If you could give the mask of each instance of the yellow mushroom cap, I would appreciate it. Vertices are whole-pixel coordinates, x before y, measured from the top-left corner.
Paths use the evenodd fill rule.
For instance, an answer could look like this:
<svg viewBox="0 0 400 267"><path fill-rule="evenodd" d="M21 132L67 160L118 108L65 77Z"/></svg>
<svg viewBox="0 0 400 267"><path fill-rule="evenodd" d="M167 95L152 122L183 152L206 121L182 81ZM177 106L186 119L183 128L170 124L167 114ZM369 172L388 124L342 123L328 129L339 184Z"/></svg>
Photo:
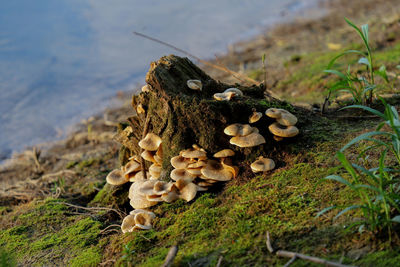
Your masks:
<svg viewBox="0 0 400 267"><path fill-rule="evenodd" d="M145 150L141 153L141 157L147 161L153 162L154 164L155 160L154 157L154 155L155 157L154 152L146 150Z"/></svg>
<svg viewBox="0 0 400 267"><path fill-rule="evenodd" d="M124 174L125 178L129 179L131 175L130 174L134 175L134 173L139 171L140 169L141 171L141 167L140 163L135 160L130 160L122 169L124 170Z"/></svg>
<svg viewBox="0 0 400 267"><path fill-rule="evenodd" d="M170 161L172 166L177 169L183 169L187 167L189 163L188 160L180 155L178 156L172 157Z"/></svg>
<svg viewBox="0 0 400 267"><path fill-rule="evenodd" d="M273 169L274 167L275 169L275 164L273 160L268 158L260 157L259 158L259 159L254 162L250 165L251 168L254 173L261 172L265 172Z"/></svg>
<svg viewBox="0 0 400 267"><path fill-rule="evenodd" d="M232 97L236 94L232 92L225 92L223 93L215 93L213 96L214 99L220 101L228 101L232 99Z"/></svg>
<svg viewBox="0 0 400 267"><path fill-rule="evenodd" d="M141 187L148 184L149 183L145 184L147 182L151 182L155 183L156 181L157 180L152 180L148 181L147 180L143 180L139 181L133 182L129 190L129 192L128 196L130 200L130 204L133 208L138 209L142 209L147 208L153 206L157 204L157 202L147 200L146 196L141 193L140 192Z"/></svg>
<svg viewBox="0 0 400 267"><path fill-rule="evenodd" d="M192 181L196 178L196 175L194 175L190 173L185 169L175 169L171 172L170 176L172 180L177 181L180 179L188 179Z"/></svg>
<svg viewBox="0 0 400 267"><path fill-rule="evenodd" d="M136 223L135 222L135 216L133 215L127 215L123 220L121 225L121 229L123 233L132 232L134 229Z"/></svg>
<svg viewBox="0 0 400 267"><path fill-rule="evenodd" d="M251 147L256 146L262 144L266 142L264 137L258 133L256 132L254 132L246 136L236 136L231 138L230 141L231 144L236 145L240 147Z"/></svg>
<svg viewBox="0 0 400 267"><path fill-rule="evenodd" d="M111 184L112 185L120 185L124 184L130 180L128 179L126 179L123 174L121 170L119 169L115 169L108 174L106 178L107 183Z"/></svg>
<svg viewBox="0 0 400 267"><path fill-rule="evenodd" d="M207 155L205 151L200 150L192 148L190 148L183 151L182 150L181 156L185 158L191 158L191 159L195 158L202 159L206 159L207 157Z"/></svg>
<svg viewBox="0 0 400 267"><path fill-rule="evenodd" d="M262 116L262 113L260 112L253 112L251 116L249 118L249 123L254 123L260 120Z"/></svg>
<svg viewBox="0 0 400 267"><path fill-rule="evenodd" d="M281 113L281 117L277 119L277 122L282 125L287 126L294 126L297 122L298 121L296 116L291 113L290 112L283 109L280 109Z"/></svg>
<svg viewBox="0 0 400 267"><path fill-rule="evenodd" d="M187 168L186 171L193 175L197 176L201 175L201 171L202 167L197 167L199 168Z"/></svg>
<svg viewBox="0 0 400 267"><path fill-rule="evenodd" d="M179 197L187 201L188 202L192 200L196 196L198 189L197 191L197 187L190 179L186 179L180 178L175 182L175 186L179 189L180 195L179 193Z"/></svg>
<svg viewBox="0 0 400 267"><path fill-rule="evenodd" d="M273 138L274 140L278 142L283 140L283 137L278 136L274 135Z"/></svg>
<svg viewBox="0 0 400 267"><path fill-rule="evenodd" d="M143 180L145 180L144 175L142 171L138 171L140 172L137 172L134 176L129 178L129 181L132 182ZM146 177L148 178L150 177L150 173L148 172L146 172Z"/></svg>
<svg viewBox="0 0 400 267"><path fill-rule="evenodd" d="M209 160L206 166L201 169L201 174L205 177L209 179L217 180L218 181L228 181L232 179L233 175L230 171L223 167L223 165L219 162L215 160Z"/></svg>
<svg viewBox="0 0 400 267"><path fill-rule="evenodd" d="M199 80L187 80L187 86L191 89L196 90L200 90L201 92L202 88L202 82Z"/></svg>
<svg viewBox="0 0 400 267"><path fill-rule="evenodd" d="M223 158L233 156L235 155L235 152L233 150L229 149L224 149L214 154L213 157L218 158Z"/></svg>
<svg viewBox="0 0 400 267"><path fill-rule="evenodd" d="M136 217L134 217L135 223L135 228L138 229L148 230L152 228L152 221L155 217L155 214L152 212L142 210L132 214L132 213L130 214Z"/></svg>
<svg viewBox="0 0 400 267"><path fill-rule="evenodd" d="M137 106L136 110L137 114L144 114L145 112L145 110L142 104L141 104L137 105Z"/></svg>
<svg viewBox="0 0 400 267"><path fill-rule="evenodd" d="M149 92L150 90L150 89L149 85L145 84L147 85L144 85L141 89L142 92Z"/></svg>
<svg viewBox="0 0 400 267"><path fill-rule="evenodd" d="M299 132L298 128L294 126L284 126L280 124L277 122L275 122L268 127L270 132L274 135L280 137L292 137L296 136Z"/></svg>
<svg viewBox="0 0 400 267"><path fill-rule="evenodd" d="M161 166L155 163L153 163L149 168L149 172L152 177L156 179L158 179L159 178L161 174L162 168Z"/></svg>
<svg viewBox="0 0 400 267"><path fill-rule="evenodd" d="M143 139L139 142L139 146L145 150L154 151L156 151L159 147L162 141L161 138L153 133L148 133L144 139Z"/></svg>
<svg viewBox="0 0 400 267"><path fill-rule="evenodd" d="M224 133L227 135L232 136L244 136L248 135L254 131L254 128L252 127L248 124L242 124L236 123L228 126L224 129Z"/></svg>
<svg viewBox="0 0 400 267"><path fill-rule="evenodd" d="M267 109L265 113L268 117L276 119L279 119L281 116L281 110L277 108L270 108L268 109Z"/></svg>
<svg viewBox="0 0 400 267"><path fill-rule="evenodd" d="M186 168L190 169L191 168L198 168L202 167L206 165L206 161L204 160L198 160L198 161L191 163L188 164Z"/></svg>

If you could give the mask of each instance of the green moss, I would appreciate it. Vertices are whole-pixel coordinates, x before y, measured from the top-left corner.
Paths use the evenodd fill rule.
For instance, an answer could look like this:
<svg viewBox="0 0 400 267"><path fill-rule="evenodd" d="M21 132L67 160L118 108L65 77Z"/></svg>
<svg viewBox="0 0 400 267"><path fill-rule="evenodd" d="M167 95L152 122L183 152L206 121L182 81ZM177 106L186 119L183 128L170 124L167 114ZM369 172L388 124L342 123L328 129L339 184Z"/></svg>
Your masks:
<svg viewBox="0 0 400 267"><path fill-rule="evenodd" d="M370 253L360 260L356 263L361 266L400 266L400 253L399 249L392 249L394 250L388 249L390 250L379 251L371 253Z"/></svg>
<svg viewBox="0 0 400 267"><path fill-rule="evenodd" d="M102 257L101 252L99 248L90 248L82 251L79 255L72 259L69 263L71 267L81 267L98 266L101 261Z"/></svg>

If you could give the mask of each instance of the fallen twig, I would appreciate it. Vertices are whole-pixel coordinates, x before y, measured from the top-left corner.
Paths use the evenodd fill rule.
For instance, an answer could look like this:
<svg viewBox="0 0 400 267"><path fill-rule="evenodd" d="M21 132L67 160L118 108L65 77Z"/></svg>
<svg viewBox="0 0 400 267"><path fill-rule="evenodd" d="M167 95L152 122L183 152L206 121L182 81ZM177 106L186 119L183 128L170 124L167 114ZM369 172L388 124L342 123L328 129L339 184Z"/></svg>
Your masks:
<svg viewBox="0 0 400 267"><path fill-rule="evenodd" d="M171 48L184 54L197 60L203 64L211 67L225 72L230 74L235 78L242 82L246 81L252 84L254 84L258 85L261 83L249 77L246 76L231 70L224 66L217 65L201 59L198 57L186 51L175 46L165 42L141 33L134 31L134 34L149 40L153 41Z"/></svg>
<svg viewBox="0 0 400 267"><path fill-rule="evenodd" d="M164 263L160 266L163 267L167 267L171 266L177 254L178 250L178 246L175 245L171 247L166 257Z"/></svg>
<svg viewBox="0 0 400 267"><path fill-rule="evenodd" d="M283 267L287 267L291 265L297 258L296 256L292 257Z"/></svg>
<svg viewBox="0 0 400 267"><path fill-rule="evenodd" d="M60 171L53 173L46 174L41 177L42 179L46 179L59 176L65 175L67 174L72 175L76 175L76 172L71 170L60 170Z"/></svg>
<svg viewBox="0 0 400 267"><path fill-rule="evenodd" d="M223 256L220 256L217 263L216 267L220 267L221 264L223 259Z"/></svg>
<svg viewBox="0 0 400 267"><path fill-rule="evenodd" d="M38 173L42 173L43 171L43 169L39 161L40 156L41 152L40 150L35 147L33 147L32 154L32 156L36 166L36 172Z"/></svg>
<svg viewBox="0 0 400 267"><path fill-rule="evenodd" d="M275 252L274 251L273 247L272 247L270 239L270 235L268 231L267 233L267 239L266 243L268 251L271 253Z"/></svg>
<svg viewBox="0 0 400 267"><path fill-rule="evenodd" d="M99 232L101 233L99 234L104 234L108 230L113 227L117 227L120 228L120 225L116 224L113 224L108 226ZM113 229L111 230L115 230L117 229ZM119 230L118 231L119 233Z"/></svg>
<svg viewBox="0 0 400 267"><path fill-rule="evenodd" d="M327 261L327 260L303 254L294 252L282 250L279 250L276 252L277 256L284 257L292 258L295 257L305 260L310 261L316 263L322 264L326 266L339 267L352 267L349 265L344 265L340 263L329 261Z"/></svg>

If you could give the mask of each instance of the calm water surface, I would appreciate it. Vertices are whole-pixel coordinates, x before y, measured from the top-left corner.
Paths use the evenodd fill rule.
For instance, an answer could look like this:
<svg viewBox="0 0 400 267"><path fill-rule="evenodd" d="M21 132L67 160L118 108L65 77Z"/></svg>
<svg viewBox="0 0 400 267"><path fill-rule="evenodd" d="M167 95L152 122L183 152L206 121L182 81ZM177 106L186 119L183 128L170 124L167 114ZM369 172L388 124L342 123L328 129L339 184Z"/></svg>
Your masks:
<svg viewBox="0 0 400 267"><path fill-rule="evenodd" d="M294 16L298 12L315 5L316 0L204 0L200 1L184 0L157 1L153 0L116 0L112 1L98 0L13 0L0 3L0 159L14 151L20 150L27 146L60 138L72 124L105 108L109 103L110 98L118 91L133 90L136 84L144 83L144 76L150 62L156 60L163 55L176 52L160 45L133 35L131 31L139 31L173 44L203 58L208 58L225 50L228 44L257 34L267 26Z"/></svg>

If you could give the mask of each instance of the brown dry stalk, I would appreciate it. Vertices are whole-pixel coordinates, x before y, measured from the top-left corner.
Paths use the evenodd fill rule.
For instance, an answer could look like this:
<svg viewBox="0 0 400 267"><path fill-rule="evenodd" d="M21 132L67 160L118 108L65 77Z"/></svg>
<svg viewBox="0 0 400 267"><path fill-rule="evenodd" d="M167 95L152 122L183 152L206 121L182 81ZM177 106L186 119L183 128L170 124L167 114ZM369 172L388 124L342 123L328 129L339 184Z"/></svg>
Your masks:
<svg viewBox="0 0 400 267"><path fill-rule="evenodd" d="M112 208L100 207L85 207L72 204L65 202L55 202L58 204L62 204L71 207L84 210L93 211L99 211L101 210L112 211L116 213L122 218L123 218L127 215L123 213L124 212Z"/></svg>
<svg viewBox="0 0 400 267"><path fill-rule="evenodd" d="M238 80L242 82L243 83L246 81L251 84L255 84L258 85L261 83L247 76L231 70L229 69L225 66L221 65L217 65L201 59L198 57L186 51L175 46L155 38L135 31L134 30L133 34L158 43L166 46L182 53L186 55L195 59L203 64L222 71L228 73Z"/></svg>

